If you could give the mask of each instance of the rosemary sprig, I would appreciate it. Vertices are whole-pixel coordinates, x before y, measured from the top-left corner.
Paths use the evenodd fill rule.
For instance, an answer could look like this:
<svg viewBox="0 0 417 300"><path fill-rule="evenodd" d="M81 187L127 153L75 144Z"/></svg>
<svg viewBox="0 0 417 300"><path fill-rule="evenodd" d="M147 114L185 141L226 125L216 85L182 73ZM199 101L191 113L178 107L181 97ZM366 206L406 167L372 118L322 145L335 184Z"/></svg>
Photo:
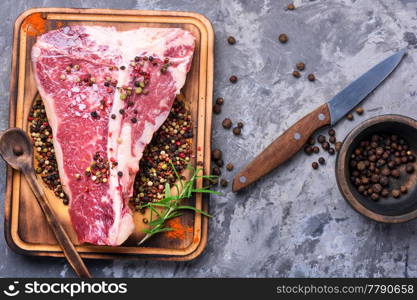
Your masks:
<svg viewBox="0 0 417 300"><path fill-rule="evenodd" d="M208 217L212 217L210 215L201 210L197 209L193 206L181 205L182 200L191 197L193 193L207 193L219 195L221 194L217 192L206 188L195 188L195 181L201 178L211 181L218 177L217 176L207 175L200 175L198 174L204 170L201 167L196 169L189 164L186 168L192 172L191 178L185 182L182 181L172 162L170 162L172 168L180 185L179 187L177 183L173 184L177 192L171 195L171 187L169 183L165 183L165 197L156 202L150 202L142 204L139 208L149 208L151 213L149 224L150 228L143 230L146 234L144 238L137 244L140 245L154 235L161 232L172 231L173 229L165 225L165 222L170 219L177 217L181 215L181 210L192 210Z"/></svg>

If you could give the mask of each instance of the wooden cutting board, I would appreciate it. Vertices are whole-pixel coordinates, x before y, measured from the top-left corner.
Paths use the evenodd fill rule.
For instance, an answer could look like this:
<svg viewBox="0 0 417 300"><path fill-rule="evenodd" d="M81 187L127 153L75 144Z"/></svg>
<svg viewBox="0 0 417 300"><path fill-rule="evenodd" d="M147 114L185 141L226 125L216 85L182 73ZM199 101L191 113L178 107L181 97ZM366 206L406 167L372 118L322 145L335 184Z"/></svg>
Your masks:
<svg viewBox="0 0 417 300"><path fill-rule="evenodd" d="M196 38L196 46L191 69L187 76L186 83L182 90L191 112L194 126L193 149L195 156L193 163L203 162L205 174L210 174L210 156L213 79L213 55L214 33L210 22L202 15L184 12L94 9L46 8L35 8L24 12L17 19L14 26L12 57L12 67L10 83L10 127L18 127L28 131L28 114L37 91L31 63L30 52L38 34L67 25L91 25L114 26L120 31L141 27L169 27L182 28L191 32ZM122 246L114 247L79 244L70 222L67 208L51 191L46 188L48 198L60 220L83 257L88 258L110 259L124 257L148 258L166 260L189 260L195 258L204 250L207 240L208 219L198 214L187 212L181 217L181 223L193 229L186 232L184 239L169 239L163 234L156 235L142 247L137 246L137 242L141 239L143 222L139 222L142 218L138 213L134 213L136 228L135 232ZM5 201L5 234L8 245L18 253L33 255L62 257L63 255L28 185L23 176L9 167L7 171L7 181ZM208 210L208 200L198 193L189 203L199 209ZM202 180L196 183L198 187L202 187ZM33 21L42 19L41 25Z"/></svg>

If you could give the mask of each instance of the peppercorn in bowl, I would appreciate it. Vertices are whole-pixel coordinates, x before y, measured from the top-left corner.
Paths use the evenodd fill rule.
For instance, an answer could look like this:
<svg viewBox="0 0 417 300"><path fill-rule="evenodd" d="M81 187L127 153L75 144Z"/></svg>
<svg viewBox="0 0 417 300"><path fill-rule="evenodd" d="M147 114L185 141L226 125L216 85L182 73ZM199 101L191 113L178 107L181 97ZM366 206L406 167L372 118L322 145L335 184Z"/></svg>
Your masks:
<svg viewBox="0 0 417 300"><path fill-rule="evenodd" d="M398 223L408 221L417 217L417 164L416 160L417 148L417 121L408 117L397 115L385 115L372 118L362 123L352 130L345 139L337 157L336 166L336 177L339 189L346 200L357 212L375 221L389 223Z"/></svg>

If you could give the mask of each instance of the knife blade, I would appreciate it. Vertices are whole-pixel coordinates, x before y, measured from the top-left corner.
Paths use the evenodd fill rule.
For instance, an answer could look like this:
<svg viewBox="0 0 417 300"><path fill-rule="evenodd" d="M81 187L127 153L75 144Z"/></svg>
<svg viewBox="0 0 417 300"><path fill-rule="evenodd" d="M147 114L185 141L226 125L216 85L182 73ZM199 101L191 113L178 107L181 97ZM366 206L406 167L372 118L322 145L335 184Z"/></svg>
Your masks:
<svg viewBox="0 0 417 300"><path fill-rule="evenodd" d="M407 52L404 48L379 63L351 83L336 95L329 101L305 116L288 129L279 137L266 148L234 177L232 186L232 190L236 192L256 181L289 159L299 151L305 144L311 135L318 129L325 126L333 125L347 114L374 90L377 86L381 84L398 65Z"/></svg>

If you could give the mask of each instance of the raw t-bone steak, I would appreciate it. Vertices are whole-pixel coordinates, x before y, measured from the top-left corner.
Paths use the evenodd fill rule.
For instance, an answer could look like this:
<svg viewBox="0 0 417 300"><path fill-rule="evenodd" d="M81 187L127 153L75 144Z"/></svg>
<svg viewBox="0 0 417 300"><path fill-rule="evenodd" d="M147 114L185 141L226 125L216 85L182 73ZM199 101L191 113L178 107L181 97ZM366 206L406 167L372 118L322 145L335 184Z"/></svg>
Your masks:
<svg viewBox="0 0 417 300"><path fill-rule="evenodd" d="M191 64L194 47L194 37L188 31L172 28L144 28L121 32L112 27L86 26L72 26L49 32L39 37L32 49L32 59L35 76L39 92L43 99L53 135L54 147L63 188L69 198L69 211L72 223L80 242L87 242L99 245L119 245L127 239L134 229L132 213L127 203L133 192L133 184L145 146L150 142L153 134L167 118L176 95L183 86Z"/></svg>

